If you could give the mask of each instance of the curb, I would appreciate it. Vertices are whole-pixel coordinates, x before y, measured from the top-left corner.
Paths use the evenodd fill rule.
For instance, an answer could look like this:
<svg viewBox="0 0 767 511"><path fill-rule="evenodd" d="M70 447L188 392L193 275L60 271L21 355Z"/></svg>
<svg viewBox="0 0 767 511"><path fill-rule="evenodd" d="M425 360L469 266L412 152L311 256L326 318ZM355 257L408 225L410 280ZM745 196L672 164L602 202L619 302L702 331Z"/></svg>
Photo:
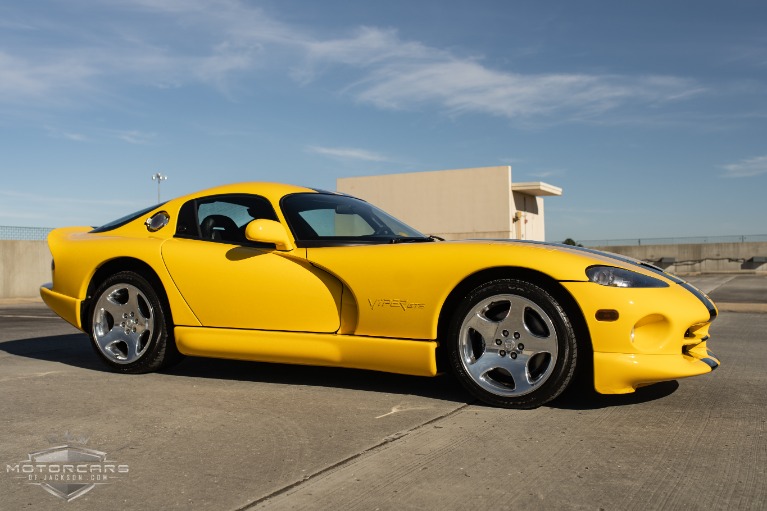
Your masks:
<svg viewBox="0 0 767 511"><path fill-rule="evenodd" d="M750 312L763 313L767 312L767 303L731 303L723 302L725 303L715 302L717 307L720 312Z"/></svg>

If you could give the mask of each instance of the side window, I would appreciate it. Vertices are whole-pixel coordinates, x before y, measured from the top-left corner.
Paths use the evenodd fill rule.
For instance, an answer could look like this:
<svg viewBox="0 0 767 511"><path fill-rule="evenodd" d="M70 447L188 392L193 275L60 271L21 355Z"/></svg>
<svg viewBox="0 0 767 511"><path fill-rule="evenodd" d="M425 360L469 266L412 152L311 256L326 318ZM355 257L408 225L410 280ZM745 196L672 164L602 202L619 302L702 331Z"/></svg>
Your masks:
<svg viewBox="0 0 767 511"><path fill-rule="evenodd" d="M269 201L262 197L251 195L222 195L193 200L185 204L180 209L176 235L180 237L189 237L226 243L243 244L248 243L244 234L246 225L253 220L260 219L278 220L274 210Z"/></svg>

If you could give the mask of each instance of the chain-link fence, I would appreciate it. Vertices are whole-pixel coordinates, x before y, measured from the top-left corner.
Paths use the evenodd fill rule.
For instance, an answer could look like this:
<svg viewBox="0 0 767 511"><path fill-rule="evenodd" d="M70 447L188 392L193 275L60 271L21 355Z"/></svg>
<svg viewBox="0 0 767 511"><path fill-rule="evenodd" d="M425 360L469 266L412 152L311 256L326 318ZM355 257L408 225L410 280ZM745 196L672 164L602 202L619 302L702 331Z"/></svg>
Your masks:
<svg viewBox="0 0 767 511"><path fill-rule="evenodd" d="M0 240L45 240L52 229L53 228L36 227L0 226Z"/></svg>

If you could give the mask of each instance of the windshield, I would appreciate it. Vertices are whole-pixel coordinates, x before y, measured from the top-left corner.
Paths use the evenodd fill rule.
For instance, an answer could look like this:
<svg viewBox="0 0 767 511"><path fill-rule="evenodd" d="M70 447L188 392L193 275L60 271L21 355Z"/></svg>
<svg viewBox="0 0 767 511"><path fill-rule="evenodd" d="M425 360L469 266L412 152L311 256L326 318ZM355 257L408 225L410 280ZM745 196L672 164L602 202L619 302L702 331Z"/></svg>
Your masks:
<svg viewBox="0 0 767 511"><path fill-rule="evenodd" d="M390 243L420 241L431 241L433 240L405 224L367 202L345 195L310 193L300 193L286 196L280 202L287 221L293 232L297 241L324 241L346 243Z"/></svg>

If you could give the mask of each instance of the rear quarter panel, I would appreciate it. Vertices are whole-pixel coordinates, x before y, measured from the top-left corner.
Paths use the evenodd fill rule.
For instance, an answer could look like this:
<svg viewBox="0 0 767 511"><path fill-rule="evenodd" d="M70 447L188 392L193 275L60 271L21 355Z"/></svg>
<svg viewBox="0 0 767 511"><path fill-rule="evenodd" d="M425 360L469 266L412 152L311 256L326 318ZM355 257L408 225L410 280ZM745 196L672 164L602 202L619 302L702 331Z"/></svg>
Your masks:
<svg viewBox="0 0 767 511"><path fill-rule="evenodd" d="M152 268L161 282L168 300L175 323L185 325L199 325L198 321L176 288L162 261L160 247L165 242L165 237L143 235L132 237L131 228L121 228L119 237L115 232L90 234L91 227L74 227L53 230L48 239L55 266L53 273L53 291L81 301L87 299L89 286L98 269L111 261L121 258L132 258L143 262ZM84 319L80 317L76 326L82 329Z"/></svg>

